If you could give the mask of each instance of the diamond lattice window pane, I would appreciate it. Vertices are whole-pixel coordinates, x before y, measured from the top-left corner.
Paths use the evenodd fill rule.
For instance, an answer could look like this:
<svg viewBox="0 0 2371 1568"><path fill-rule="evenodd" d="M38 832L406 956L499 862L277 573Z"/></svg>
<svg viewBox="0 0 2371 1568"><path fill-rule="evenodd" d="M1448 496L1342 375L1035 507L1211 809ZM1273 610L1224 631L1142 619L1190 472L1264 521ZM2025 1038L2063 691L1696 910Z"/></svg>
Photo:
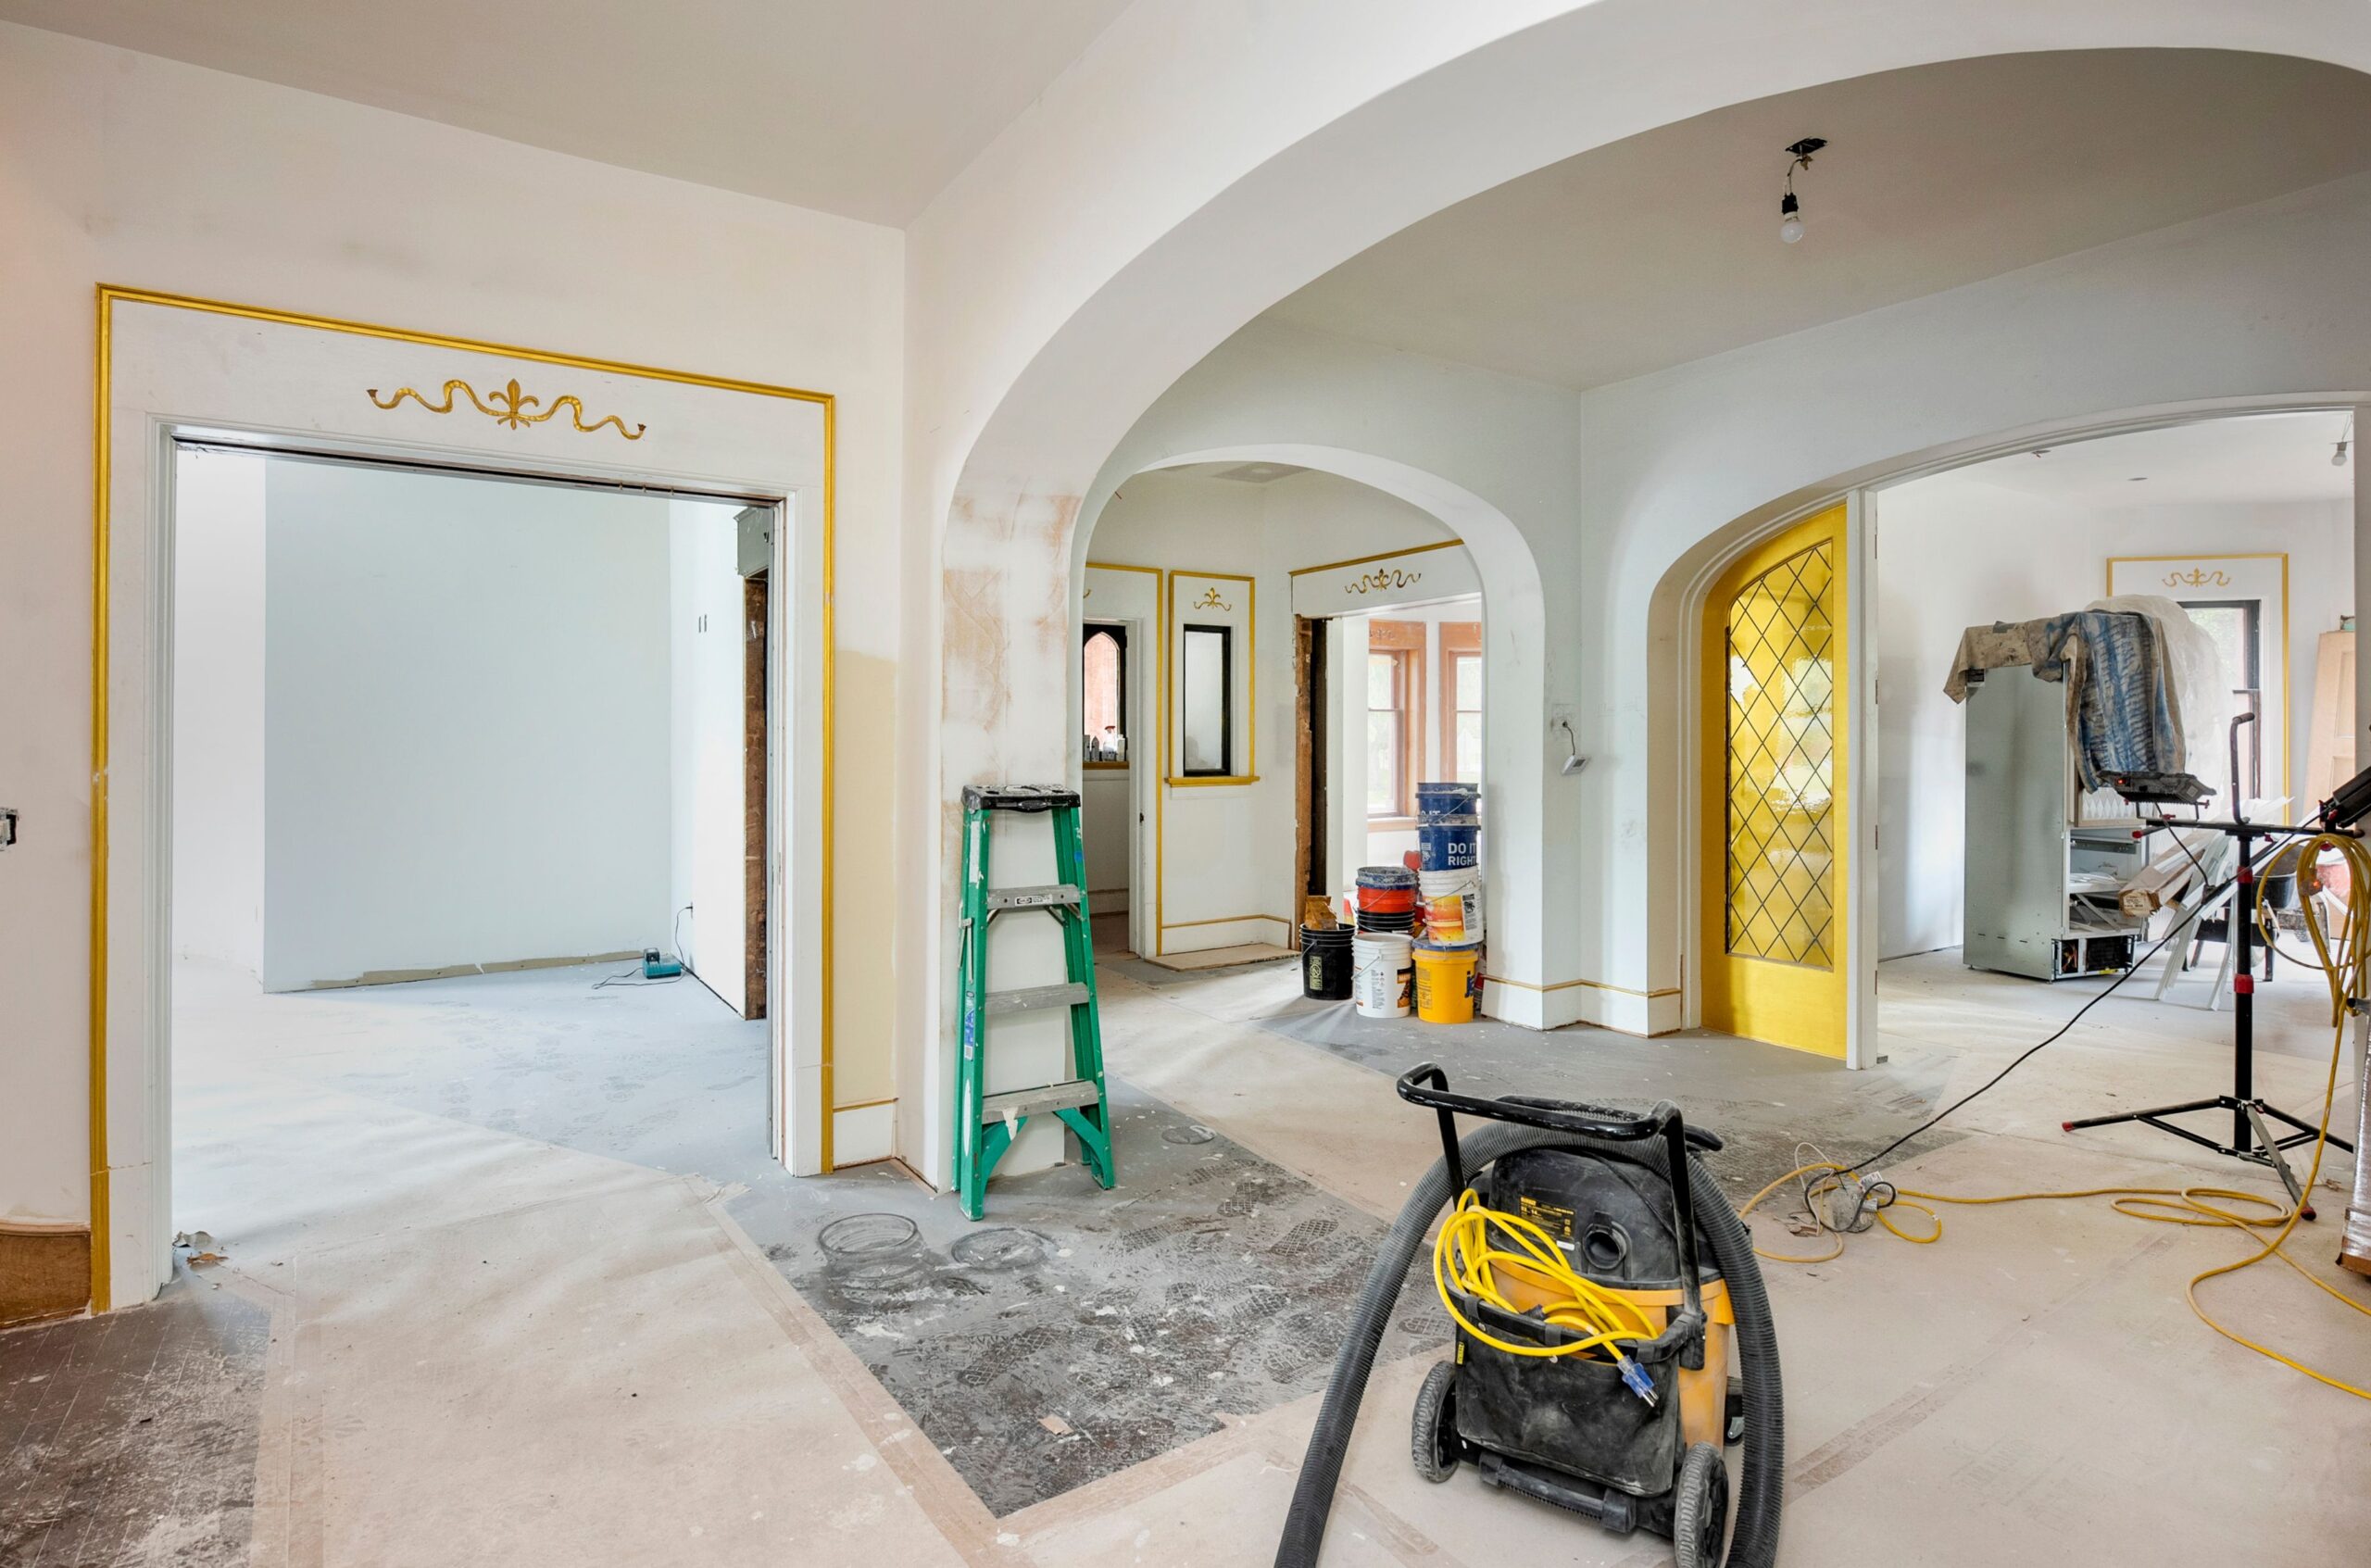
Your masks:
<svg viewBox="0 0 2371 1568"><path fill-rule="evenodd" d="M1732 955L1832 967L1835 912L1832 899L1834 785L1833 559L1831 544L1824 542L1773 565L1737 593L1728 611L1726 947Z"/></svg>

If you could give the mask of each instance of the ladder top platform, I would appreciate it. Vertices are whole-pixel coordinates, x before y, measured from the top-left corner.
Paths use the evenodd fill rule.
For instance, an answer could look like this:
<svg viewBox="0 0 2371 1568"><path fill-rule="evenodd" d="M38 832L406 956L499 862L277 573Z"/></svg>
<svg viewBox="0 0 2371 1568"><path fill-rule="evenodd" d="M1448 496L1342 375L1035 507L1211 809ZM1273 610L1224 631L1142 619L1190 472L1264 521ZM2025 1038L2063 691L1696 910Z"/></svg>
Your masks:
<svg viewBox="0 0 2371 1568"><path fill-rule="evenodd" d="M1010 810L1026 812L1042 812L1057 809L1076 809L1080 803L1079 792L1064 787L1048 785L999 785L968 784L962 790L962 804L966 810Z"/></svg>

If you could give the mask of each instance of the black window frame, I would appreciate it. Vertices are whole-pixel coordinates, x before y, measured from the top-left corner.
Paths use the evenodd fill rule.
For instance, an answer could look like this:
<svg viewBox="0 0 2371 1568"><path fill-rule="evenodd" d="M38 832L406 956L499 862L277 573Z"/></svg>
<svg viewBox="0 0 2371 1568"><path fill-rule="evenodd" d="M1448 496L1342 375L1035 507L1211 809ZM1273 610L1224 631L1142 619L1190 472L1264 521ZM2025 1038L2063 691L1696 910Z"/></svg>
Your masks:
<svg viewBox="0 0 2371 1568"><path fill-rule="evenodd" d="M1084 654L1088 641L1098 634L1107 634L1116 642L1119 654L1118 679L1118 723L1123 756L1120 761L1105 764L1111 766L1125 766L1134 762L1137 747L1134 744L1130 709L1130 666L1131 653L1125 622L1090 621L1083 622L1079 646L1082 681L1082 743L1093 738L1085 734L1084 696Z"/></svg>

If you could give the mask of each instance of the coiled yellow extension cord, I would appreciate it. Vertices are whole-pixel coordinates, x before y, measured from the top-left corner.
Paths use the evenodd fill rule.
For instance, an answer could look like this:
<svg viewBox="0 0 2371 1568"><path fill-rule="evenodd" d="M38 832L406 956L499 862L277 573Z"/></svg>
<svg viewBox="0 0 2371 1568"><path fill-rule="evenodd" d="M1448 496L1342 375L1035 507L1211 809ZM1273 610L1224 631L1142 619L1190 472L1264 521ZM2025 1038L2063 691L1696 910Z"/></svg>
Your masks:
<svg viewBox="0 0 2371 1568"><path fill-rule="evenodd" d="M2371 1401L2371 1390L2340 1379L2239 1333L2209 1314L2197 1298L2201 1285L2277 1257L2320 1290L2356 1312L2371 1317L2371 1308L2317 1277L2286 1252L2283 1246L2302 1217L2298 1209L2253 1193L2207 1186L2171 1187L2108 1187L1967 1197L1897 1187L1896 1207L1917 1208L1934 1222L1932 1231L1913 1236L1896 1226L1880 1207L1875 1217L1891 1234L1922 1246L1940 1239L1942 1221L1926 1204L1985 1206L2030 1201L2109 1198L2115 1210L2153 1223L2241 1230L2254 1240L2264 1232L2273 1233L2244 1258L2203 1271L2190 1279L2184 1292L2194 1315L2223 1337L2342 1392ZM2346 998L2371 996L2371 850L2352 836L2327 834L2315 836L2297 850L2300 867L2315 865L2325 847L2341 854L2351 872L2344 933L2334 948L2309 899L2302 899L2307 928L2331 992L2334 1037L2319 1133L2302 1190L2314 1192L2327 1144L2347 1019ZM1739 1210L1742 1219L1788 1182L1805 1177L1820 1178L1804 1189L1809 1201L1841 1181L1850 1167L1817 1161L1788 1172L1762 1189ZM1817 1263L1840 1256L1846 1244L1839 1231L1833 1250L1813 1256L1793 1256L1755 1248L1762 1258L1790 1263ZM2263 1214L2234 1213L2227 1203L2257 1206Z"/></svg>
<svg viewBox="0 0 2371 1568"><path fill-rule="evenodd" d="M1610 1351L1619 1357L1621 1346L1653 1340L1659 1333L1643 1311L1625 1298L1579 1275L1567 1262L1560 1248L1541 1227L1519 1216L1484 1207L1476 1194L1469 1189L1461 1195L1456 1209L1441 1228L1434 1251L1434 1278L1444 1307L1466 1334L1497 1349L1518 1356L1544 1358ZM1522 1311L1502 1291L1493 1266L1502 1264L1526 1270L1538 1276L1548 1298L1542 1305L1546 1322L1585 1336L1556 1347L1528 1344L1499 1338L1470 1321L1456 1303L1455 1291L1462 1291L1512 1313Z"/></svg>

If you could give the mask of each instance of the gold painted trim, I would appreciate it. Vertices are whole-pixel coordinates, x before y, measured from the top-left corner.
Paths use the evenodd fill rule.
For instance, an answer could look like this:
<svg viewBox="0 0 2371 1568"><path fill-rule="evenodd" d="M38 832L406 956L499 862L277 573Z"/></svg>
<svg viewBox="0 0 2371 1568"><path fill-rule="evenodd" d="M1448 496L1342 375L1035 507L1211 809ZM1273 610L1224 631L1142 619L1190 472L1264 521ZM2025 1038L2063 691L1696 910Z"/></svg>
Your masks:
<svg viewBox="0 0 2371 1568"><path fill-rule="evenodd" d="M1247 914L1238 916L1215 918L1164 924L1163 930L1184 929L1256 921L1269 921L1290 927L1293 922L1284 918L1267 914Z"/></svg>
<svg viewBox="0 0 2371 1568"><path fill-rule="evenodd" d="M1161 575L1161 569L1154 567L1089 560L1085 563L1087 570L1132 571L1152 575L1158 578Z"/></svg>
<svg viewBox="0 0 2371 1568"><path fill-rule="evenodd" d="M899 1097L892 1096L852 1104L834 1107L834 1115L897 1104Z"/></svg>
<svg viewBox="0 0 2371 1568"><path fill-rule="evenodd" d="M107 1047L108 829L112 315L116 303L157 306L662 382L819 404L823 415L822 669L821 889L825 911L834 910L835 769L834 743L836 434L834 396L826 393L125 286L99 283L95 290L93 477L93 665L89 1088L93 1311L109 1311L112 1280ZM821 924L820 1088L822 1106L832 1103L834 1069L833 919ZM821 1164L826 1173L834 1168L832 1112L821 1116Z"/></svg>
<svg viewBox="0 0 2371 1568"><path fill-rule="evenodd" d="M107 1116L107 1017L109 843L108 795L111 568L109 501L111 458L111 314L109 292L103 286L97 295L96 360L94 379L92 779L88 1127L91 1192L91 1309L95 1314L111 1310L111 1170Z"/></svg>
<svg viewBox="0 0 2371 1568"><path fill-rule="evenodd" d="M1156 571L1156 607L1160 619L1161 715L1159 729L1159 763L1164 779L1169 770L1171 713L1173 707L1170 637L1171 595L1168 574ZM1168 790L1157 784L1154 788L1156 842L1154 860L1155 902L1154 957L1165 956L1165 805Z"/></svg>
<svg viewBox="0 0 2371 1568"><path fill-rule="evenodd" d="M822 487L821 714L820 898L825 917L819 924L819 1097L823 1107L832 1107L835 1098L835 884L836 773L835 745L836 687L835 606L836 593L836 401L828 395L822 396L824 470ZM820 1117L819 1173L829 1174L835 1169L834 1111ZM810 395L784 392L784 396Z"/></svg>
<svg viewBox="0 0 2371 1568"><path fill-rule="evenodd" d="M2280 564L2281 626L2278 636L2283 701L2283 745L2280 761L2283 797L2294 797L2290 761L2294 749L2290 721L2294 711L2293 692L2291 682L2290 633L2289 552L2189 552L2178 554L2115 556L2108 557L2102 581L2112 595L2114 572L2117 562L2147 563L2208 560L2278 560Z"/></svg>
<svg viewBox="0 0 2371 1568"><path fill-rule="evenodd" d="M1649 999L1657 999L1682 994L1679 986L1643 991L1609 983L1582 979L1542 985L1485 974L1482 978L1487 984L1494 984L1542 994L1574 988L1588 988Z"/></svg>
<svg viewBox="0 0 2371 1568"><path fill-rule="evenodd" d="M1297 576L1396 558L1400 557L1446 549L1465 547L1465 542L1461 539L1453 539L1291 570L1286 575Z"/></svg>
<svg viewBox="0 0 2371 1568"><path fill-rule="evenodd" d="M542 414L525 411L542 400L524 392L515 376L503 387L493 391L494 405L488 406L466 379L451 378L443 384L441 404L433 403L414 387L400 387L390 396L382 400L376 388L366 389L366 395L382 410L393 410L408 397L432 414L447 415L456 410L455 393L457 388L477 410L515 430L554 419L566 406L576 432L594 434L605 427L614 426L623 440L639 441L646 432L646 425L637 423L630 433L620 416L611 414L587 425L582 400L571 394L555 397Z"/></svg>

